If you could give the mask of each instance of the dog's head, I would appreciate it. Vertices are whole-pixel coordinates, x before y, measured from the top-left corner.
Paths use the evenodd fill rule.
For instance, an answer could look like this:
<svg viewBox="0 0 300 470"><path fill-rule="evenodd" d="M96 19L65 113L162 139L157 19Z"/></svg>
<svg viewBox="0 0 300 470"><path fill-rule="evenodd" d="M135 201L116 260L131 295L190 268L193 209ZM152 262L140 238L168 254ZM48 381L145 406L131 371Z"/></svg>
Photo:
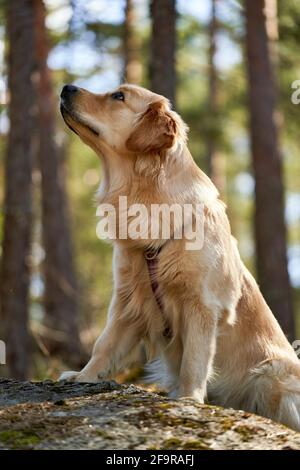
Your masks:
<svg viewBox="0 0 300 470"><path fill-rule="evenodd" d="M167 99L140 87L126 84L121 86L113 92L102 94L94 94L84 89L69 85L64 86L61 95L61 110L64 120L71 129L80 136L82 140L95 150L102 153L109 148L121 155L162 153L176 145L177 140L185 137L185 127L177 114L171 110Z"/></svg>

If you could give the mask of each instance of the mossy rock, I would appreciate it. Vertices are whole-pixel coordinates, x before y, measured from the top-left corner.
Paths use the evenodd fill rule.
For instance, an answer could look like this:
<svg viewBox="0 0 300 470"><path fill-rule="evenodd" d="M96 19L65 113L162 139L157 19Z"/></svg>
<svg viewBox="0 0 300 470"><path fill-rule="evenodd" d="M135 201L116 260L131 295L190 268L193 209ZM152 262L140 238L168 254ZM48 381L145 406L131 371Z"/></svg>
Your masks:
<svg viewBox="0 0 300 470"><path fill-rule="evenodd" d="M161 394L157 394L132 385L120 385L113 381L96 384L82 384L43 382L34 383L0 379L0 449L96 449L203 450L236 449L300 449L300 434L267 419L240 411L199 404L190 399L172 400Z"/></svg>

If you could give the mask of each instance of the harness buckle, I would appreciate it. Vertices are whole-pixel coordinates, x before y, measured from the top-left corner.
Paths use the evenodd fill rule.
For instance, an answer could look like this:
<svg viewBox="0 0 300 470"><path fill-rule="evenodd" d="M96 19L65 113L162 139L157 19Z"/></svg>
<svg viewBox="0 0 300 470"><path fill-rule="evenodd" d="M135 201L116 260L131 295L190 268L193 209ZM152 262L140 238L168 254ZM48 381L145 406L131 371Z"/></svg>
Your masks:
<svg viewBox="0 0 300 470"><path fill-rule="evenodd" d="M154 260L159 254L161 250L161 247L157 248L149 248L144 252L144 256L146 260Z"/></svg>

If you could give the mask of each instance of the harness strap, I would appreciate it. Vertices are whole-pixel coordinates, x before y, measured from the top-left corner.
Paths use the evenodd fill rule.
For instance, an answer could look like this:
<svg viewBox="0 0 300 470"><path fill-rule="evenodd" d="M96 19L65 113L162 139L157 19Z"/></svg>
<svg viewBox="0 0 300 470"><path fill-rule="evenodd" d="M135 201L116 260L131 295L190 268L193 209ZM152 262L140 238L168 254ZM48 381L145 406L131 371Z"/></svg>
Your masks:
<svg viewBox="0 0 300 470"><path fill-rule="evenodd" d="M158 256L162 249L164 245L156 249L150 248L144 251L144 255L147 265L151 286L151 288L157 304L162 314L163 320L165 326L163 334L164 337L170 339L172 338L172 331L168 321L165 315L164 310L163 300L160 292L159 291L159 284L157 278Z"/></svg>

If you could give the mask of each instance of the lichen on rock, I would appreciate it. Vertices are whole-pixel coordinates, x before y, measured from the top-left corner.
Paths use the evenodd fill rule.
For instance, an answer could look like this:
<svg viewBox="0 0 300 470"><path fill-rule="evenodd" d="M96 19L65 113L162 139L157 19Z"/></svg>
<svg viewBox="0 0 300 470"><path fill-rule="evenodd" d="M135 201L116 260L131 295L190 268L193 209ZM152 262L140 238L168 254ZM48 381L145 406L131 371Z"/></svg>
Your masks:
<svg viewBox="0 0 300 470"><path fill-rule="evenodd" d="M79 384L63 382L57 383L49 381L41 382L22 382L6 379L0 379L0 449L160 449L208 450L231 449L300 449L300 434L264 418L239 411L206 405L201 405L190 399L172 400L160 394L151 392L133 385L120 385L113 381L102 382L95 384Z"/></svg>

